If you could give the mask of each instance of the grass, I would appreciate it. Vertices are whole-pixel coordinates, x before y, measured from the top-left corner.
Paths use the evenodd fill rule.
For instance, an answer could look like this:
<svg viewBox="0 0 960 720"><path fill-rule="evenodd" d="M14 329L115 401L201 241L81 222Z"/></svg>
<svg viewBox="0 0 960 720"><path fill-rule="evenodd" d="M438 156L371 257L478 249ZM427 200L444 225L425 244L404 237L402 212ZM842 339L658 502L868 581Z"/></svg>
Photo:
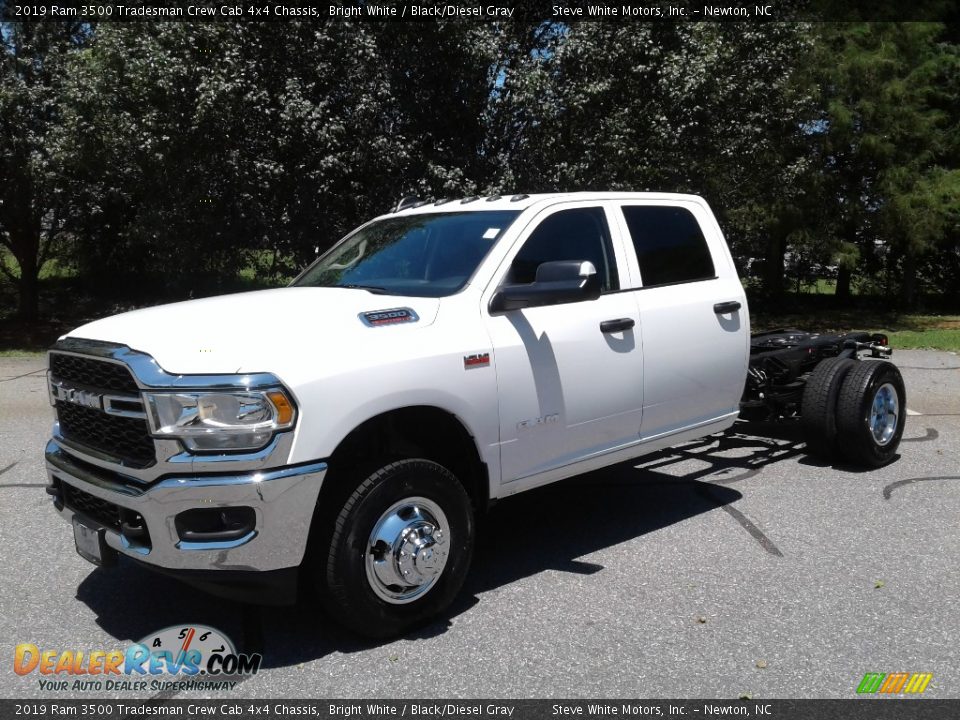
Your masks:
<svg viewBox="0 0 960 720"><path fill-rule="evenodd" d="M915 331L910 330L889 332L890 343L894 348L913 349L911 348L934 349L956 352L960 352L960 329L931 329L933 330Z"/></svg>
<svg viewBox="0 0 960 720"><path fill-rule="evenodd" d="M891 347L906 349L931 349L960 352L960 315L937 315L873 313L861 309L827 310L801 314L765 314L761 308L753 319L753 330L763 330L787 327L828 332L845 332L859 330L884 333L889 335Z"/></svg>
<svg viewBox="0 0 960 720"><path fill-rule="evenodd" d="M12 349L0 349L0 358L25 359L39 359L45 355L45 351L40 351L25 349L14 348Z"/></svg>
<svg viewBox="0 0 960 720"><path fill-rule="evenodd" d="M822 278L818 278L812 282L802 282L800 288L800 294L834 295L836 292L836 281L832 279ZM791 288L796 288L795 281L787 281Z"/></svg>

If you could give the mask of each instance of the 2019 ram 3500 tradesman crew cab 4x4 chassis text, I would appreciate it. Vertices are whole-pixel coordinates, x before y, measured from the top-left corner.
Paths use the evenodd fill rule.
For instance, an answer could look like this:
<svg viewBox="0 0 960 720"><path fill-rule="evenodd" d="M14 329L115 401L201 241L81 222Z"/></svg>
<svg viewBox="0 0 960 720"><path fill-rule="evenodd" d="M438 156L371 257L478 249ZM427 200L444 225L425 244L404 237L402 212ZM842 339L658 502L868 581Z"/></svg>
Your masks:
<svg viewBox="0 0 960 720"><path fill-rule="evenodd" d="M746 299L720 228L704 200L694 196L642 193L577 193L409 203L356 229L317 260L287 288L198 300L131 312L84 325L60 339L49 355L50 396L58 418L45 453L53 505L73 526L76 548L85 558L108 566L121 554L148 567L235 597L290 600L297 582L312 584L334 617L365 635L390 636L447 608L463 583L472 555L476 517L492 500L727 429L740 414L801 417L811 449L828 456L840 449L853 461L879 466L893 457L903 430L904 387L895 365L875 358L889 353L882 335L817 336L789 330L750 337Z"/></svg>

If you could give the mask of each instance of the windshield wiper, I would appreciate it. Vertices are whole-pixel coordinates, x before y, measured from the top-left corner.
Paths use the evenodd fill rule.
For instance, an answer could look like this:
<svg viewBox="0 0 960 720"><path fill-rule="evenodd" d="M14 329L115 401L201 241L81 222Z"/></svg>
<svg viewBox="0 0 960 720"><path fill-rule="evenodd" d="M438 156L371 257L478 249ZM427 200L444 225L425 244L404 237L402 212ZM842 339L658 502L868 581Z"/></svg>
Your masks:
<svg viewBox="0 0 960 720"><path fill-rule="evenodd" d="M335 287L340 287L354 289L363 289L375 294L392 294L385 288L371 285L357 284L342 284Z"/></svg>

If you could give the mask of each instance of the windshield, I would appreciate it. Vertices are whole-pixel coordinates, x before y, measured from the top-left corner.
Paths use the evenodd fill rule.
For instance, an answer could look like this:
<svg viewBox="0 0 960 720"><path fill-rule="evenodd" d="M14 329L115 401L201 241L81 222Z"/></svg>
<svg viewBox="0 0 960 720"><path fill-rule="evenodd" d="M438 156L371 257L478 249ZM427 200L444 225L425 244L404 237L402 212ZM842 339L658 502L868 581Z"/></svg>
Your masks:
<svg viewBox="0 0 960 720"><path fill-rule="evenodd" d="M320 258L293 285L298 286L331 287L357 287L384 294L430 297L443 297L457 292L465 285L489 250L521 211L473 211L410 215L384 219L365 226Z"/></svg>

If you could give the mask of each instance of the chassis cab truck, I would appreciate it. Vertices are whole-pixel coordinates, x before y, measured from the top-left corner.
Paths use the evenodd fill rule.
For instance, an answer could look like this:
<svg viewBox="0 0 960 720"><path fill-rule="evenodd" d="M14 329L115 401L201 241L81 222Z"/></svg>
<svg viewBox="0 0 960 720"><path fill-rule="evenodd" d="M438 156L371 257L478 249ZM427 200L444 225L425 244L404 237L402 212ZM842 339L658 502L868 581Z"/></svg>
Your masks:
<svg viewBox="0 0 960 720"><path fill-rule="evenodd" d="M445 610L459 591L470 566L477 516L495 500L731 427L742 408L769 417L800 416L803 404L816 409L805 419L811 441L823 455L854 447L855 460L878 465L892 458L902 432L903 385L893 364L858 356L884 353L882 336L822 337L788 330L751 339L745 295L720 229L706 201L696 196L646 193L576 193L401 202L397 209L354 230L308 267L289 287L179 303L130 312L87 324L62 337L49 352L49 393L57 416L45 455L52 505L72 527L76 550L86 559L108 567L123 558L239 600L292 602L298 585L314 588L331 616L362 634L392 636Z"/></svg>

